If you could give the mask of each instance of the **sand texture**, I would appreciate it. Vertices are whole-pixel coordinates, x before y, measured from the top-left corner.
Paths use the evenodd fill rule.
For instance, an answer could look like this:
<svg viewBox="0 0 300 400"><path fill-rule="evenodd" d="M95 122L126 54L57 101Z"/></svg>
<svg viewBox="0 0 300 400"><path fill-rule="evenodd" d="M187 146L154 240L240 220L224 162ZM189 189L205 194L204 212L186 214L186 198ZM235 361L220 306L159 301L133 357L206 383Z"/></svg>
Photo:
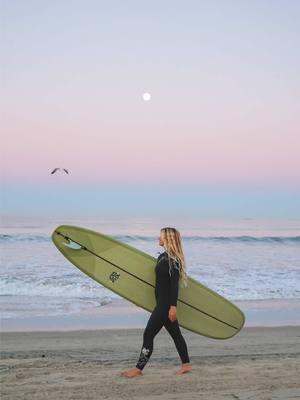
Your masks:
<svg viewBox="0 0 300 400"><path fill-rule="evenodd" d="M173 341L164 328L157 335L154 342L154 351L141 376L134 378L120 377L120 372L134 366L138 358L142 343L143 329L123 329L44 332L6 332L1 334L1 400L70 399L116 399L173 400L192 399L209 400L245 399L261 400L276 399L289 400L300 399L300 327L247 327L232 339L222 340L209 339L183 329L181 330L186 340L193 369L189 374L174 375L181 363Z"/></svg>

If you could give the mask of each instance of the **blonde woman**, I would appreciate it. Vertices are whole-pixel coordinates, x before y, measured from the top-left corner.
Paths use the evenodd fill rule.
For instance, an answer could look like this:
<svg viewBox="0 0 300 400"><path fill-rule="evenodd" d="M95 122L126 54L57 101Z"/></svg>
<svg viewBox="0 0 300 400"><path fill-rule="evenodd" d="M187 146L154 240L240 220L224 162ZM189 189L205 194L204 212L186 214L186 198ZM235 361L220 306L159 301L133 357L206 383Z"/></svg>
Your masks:
<svg viewBox="0 0 300 400"><path fill-rule="evenodd" d="M182 287L187 287L187 278L184 254L182 248L181 237L179 231L171 227L161 228L159 240L159 245L164 247L165 251L158 257L155 269L156 279L155 291L156 305L149 319L143 335L143 343L139 358L136 367L122 372L121 375L128 377L133 377L142 375L142 371L152 354L154 338L164 325L173 339L177 350L182 362L181 368L175 372L178 374L189 372L192 368L190 362L186 343L179 326L176 315L177 311L177 301L178 295L179 281Z"/></svg>

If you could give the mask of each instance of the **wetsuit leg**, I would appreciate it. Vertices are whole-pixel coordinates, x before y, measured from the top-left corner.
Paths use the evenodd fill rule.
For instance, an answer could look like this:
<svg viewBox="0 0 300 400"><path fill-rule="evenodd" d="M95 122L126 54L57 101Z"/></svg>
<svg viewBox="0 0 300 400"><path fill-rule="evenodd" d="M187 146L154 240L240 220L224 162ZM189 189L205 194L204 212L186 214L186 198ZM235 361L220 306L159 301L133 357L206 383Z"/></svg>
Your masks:
<svg viewBox="0 0 300 400"><path fill-rule="evenodd" d="M142 370L148 361L153 351L153 344L154 338L164 325L165 319L167 315L167 309L164 307L160 307L156 306L152 312L145 329L143 335L143 343L141 351L138 362L137 361L136 368Z"/></svg>
<svg viewBox="0 0 300 400"><path fill-rule="evenodd" d="M173 339L177 350L183 364L184 363L190 363L187 346L184 338L182 335L177 318L176 320L172 322L168 317L165 321L164 325L166 329L169 333Z"/></svg>

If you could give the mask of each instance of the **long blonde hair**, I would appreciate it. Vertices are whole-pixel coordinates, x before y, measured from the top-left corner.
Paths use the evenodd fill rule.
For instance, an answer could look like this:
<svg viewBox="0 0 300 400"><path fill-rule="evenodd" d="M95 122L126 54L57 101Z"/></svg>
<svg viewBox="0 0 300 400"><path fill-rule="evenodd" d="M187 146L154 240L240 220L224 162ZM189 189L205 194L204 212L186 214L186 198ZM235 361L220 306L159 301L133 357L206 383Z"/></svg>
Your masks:
<svg viewBox="0 0 300 400"><path fill-rule="evenodd" d="M179 269L180 278L180 287L188 287L188 279L186 271L186 264L182 246L181 236L178 230L172 227L165 227L160 230L163 232L164 240L164 247L169 257L169 272L171 275L171 259L176 262L172 263L175 268ZM175 264L177 261L179 265L179 268Z"/></svg>

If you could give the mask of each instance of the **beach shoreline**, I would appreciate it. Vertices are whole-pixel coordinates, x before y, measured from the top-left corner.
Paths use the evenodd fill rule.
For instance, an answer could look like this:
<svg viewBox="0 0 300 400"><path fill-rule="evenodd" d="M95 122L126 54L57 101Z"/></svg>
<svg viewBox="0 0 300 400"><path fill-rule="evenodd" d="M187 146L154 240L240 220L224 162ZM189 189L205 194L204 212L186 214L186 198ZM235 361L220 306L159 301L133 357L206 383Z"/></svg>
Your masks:
<svg viewBox="0 0 300 400"><path fill-rule="evenodd" d="M259 400L276 399L289 400L299 398L300 394L299 376L300 372L300 327L296 326L278 327L245 327L236 336L225 340L218 340L204 337L181 328L187 344L193 369L190 373L179 376L174 374L180 365L180 360L173 341L164 327L155 337L153 353L141 376L133 379L119 376L122 371L135 366L142 345L143 329L112 329L29 332L1 332L1 395L2 400L57 399L145 399L150 400L193 399L210 400L233 399L254 399Z"/></svg>
<svg viewBox="0 0 300 400"><path fill-rule="evenodd" d="M106 329L120 329L143 328L146 324L151 313L124 299L114 299L111 303L96 307L89 307L79 312L67 315L49 316L25 316L22 318L2 318L0 322L0 332L43 331L59 331ZM234 301L233 303L241 309L244 313L246 318L245 327L252 327L267 326L271 327L280 326L300 326L300 299L273 299L269 300L260 300Z"/></svg>

